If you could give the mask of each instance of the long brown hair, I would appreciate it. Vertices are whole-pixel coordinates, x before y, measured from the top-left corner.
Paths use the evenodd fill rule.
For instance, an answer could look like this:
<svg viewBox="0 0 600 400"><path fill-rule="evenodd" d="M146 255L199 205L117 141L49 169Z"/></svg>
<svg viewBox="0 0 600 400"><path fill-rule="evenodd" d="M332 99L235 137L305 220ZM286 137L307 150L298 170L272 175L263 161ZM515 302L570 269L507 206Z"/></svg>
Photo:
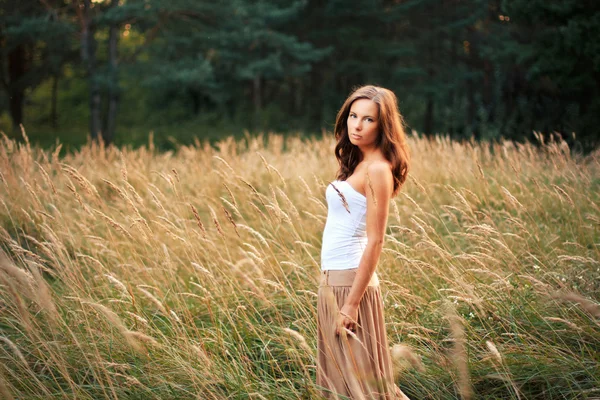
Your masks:
<svg viewBox="0 0 600 400"><path fill-rule="evenodd" d="M379 133L376 143L377 147L381 149L383 155L392 165L392 172L394 179L393 197L397 194L406 180L409 171L410 155L405 135L403 119L398 109L397 99L393 91L380 87L369 85L358 88L347 98L337 115L334 131L337 142L335 149L335 154L340 166L337 175L337 179L344 180L351 176L362 157L360 149L351 143L348 134L347 122L352 103L359 99L368 99L377 104L379 111Z"/></svg>

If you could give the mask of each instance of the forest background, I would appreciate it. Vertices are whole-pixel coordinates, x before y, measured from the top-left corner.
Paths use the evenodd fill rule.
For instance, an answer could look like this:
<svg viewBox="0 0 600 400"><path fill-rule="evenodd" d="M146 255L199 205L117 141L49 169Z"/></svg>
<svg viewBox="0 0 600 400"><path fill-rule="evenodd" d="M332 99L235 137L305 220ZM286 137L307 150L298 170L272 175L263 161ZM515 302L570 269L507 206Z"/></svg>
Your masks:
<svg viewBox="0 0 600 400"><path fill-rule="evenodd" d="M316 383L317 298L320 252L328 208L323 193L338 168L331 131L338 108L354 86L372 82L396 91L406 121L412 161L407 183L391 202L384 247L378 266L396 383L412 399L597 400L600 396L600 156L597 128L600 117L600 0L211 1L191 0L0 0L0 399L313 399L321 392ZM101 136L115 146L88 141Z"/></svg>
<svg viewBox="0 0 600 400"><path fill-rule="evenodd" d="M23 124L32 142L47 146L59 141L75 148L98 135L118 145L147 143L151 131L158 148L168 149L178 143L191 143L194 137L213 141L228 135L241 136L245 131L313 134L332 129L335 114L353 87L367 83L382 85L396 91L408 129L427 134L443 133L454 139L474 138L492 140L503 138L520 141L534 139L534 131L561 136L574 150L589 151L597 145L600 115L600 2L592 0L354 0L250 1L144 0L0 0L0 129L16 139L21 137L19 126Z"/></svg>

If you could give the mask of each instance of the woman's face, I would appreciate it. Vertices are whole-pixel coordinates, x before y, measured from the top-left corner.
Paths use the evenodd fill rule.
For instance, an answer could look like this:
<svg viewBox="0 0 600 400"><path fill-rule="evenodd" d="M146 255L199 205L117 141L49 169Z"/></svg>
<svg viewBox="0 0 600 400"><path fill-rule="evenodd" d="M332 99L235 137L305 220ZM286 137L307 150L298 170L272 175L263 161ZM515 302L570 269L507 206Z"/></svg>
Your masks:
<svg viewBox="0 0 600 400"><path fill-rule="evenodd" d="M369 99L358 99L352 103L347 121L348 134L350 142L355 145L361 147L366 148L374 146L377 140L379 133L379 108L376 103Z"/></svg>

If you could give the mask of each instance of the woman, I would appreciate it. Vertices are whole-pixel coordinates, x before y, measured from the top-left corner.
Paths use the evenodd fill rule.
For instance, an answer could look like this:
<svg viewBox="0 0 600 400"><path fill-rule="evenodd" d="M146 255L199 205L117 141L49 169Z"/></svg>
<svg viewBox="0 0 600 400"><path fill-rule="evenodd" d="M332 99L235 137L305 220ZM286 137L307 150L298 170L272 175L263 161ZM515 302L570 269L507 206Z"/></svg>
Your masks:
<svg viewBox="0 0 600 400"><path fill-rule="evenodd" d="M402 123L394 93L381 87L365 86L357 89L347 98L337 116L335 126L336 147L335 154L340 166L336 180L327 186L328 217L323 234L321 261L321 279L318 295L318 343L317 382L326 398L333 398L342 395L355 399L408 399L393 382L392 366L385 329L382 300L375 271L383 245L390 199L397 194L406 179L409 166L409 155Z"/></svg>

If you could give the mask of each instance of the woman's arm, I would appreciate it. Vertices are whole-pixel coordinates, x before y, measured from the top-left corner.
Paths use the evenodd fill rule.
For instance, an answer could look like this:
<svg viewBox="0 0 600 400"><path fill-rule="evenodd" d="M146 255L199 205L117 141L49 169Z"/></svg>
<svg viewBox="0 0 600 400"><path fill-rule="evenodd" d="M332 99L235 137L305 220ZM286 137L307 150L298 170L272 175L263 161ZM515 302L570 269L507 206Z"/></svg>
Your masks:
<svg viewBox="0 0 600 400"><path fill-rule="evenodd" d="M367 173L365 185L367 202L366 229L368 242L362 256L354 282L343 306L340 311L336 332L339 333L340 326L353 330L358 317L358 306L362 297L375 270L382 250L389 209L389 204L393 189L393 177L389 165L384 162L374 162L367 167Z"/></svg>

